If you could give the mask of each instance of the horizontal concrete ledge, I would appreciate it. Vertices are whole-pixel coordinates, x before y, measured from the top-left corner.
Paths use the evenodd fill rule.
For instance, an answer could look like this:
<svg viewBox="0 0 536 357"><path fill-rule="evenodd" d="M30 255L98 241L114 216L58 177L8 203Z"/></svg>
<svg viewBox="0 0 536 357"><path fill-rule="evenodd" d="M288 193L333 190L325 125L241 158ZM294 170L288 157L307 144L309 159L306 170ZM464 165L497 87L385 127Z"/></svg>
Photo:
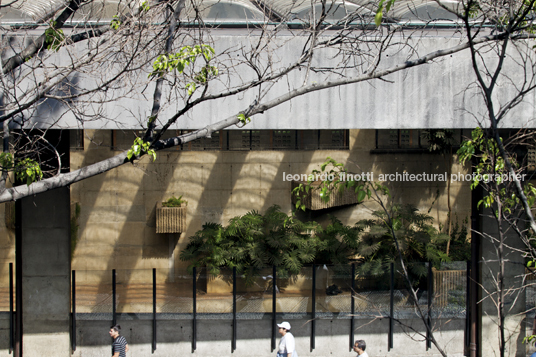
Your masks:
<svg viewBox="0 0 536 357"><path fill-rule="evenodd" d="M111 321L113 317L111 312L109 313L76 313L76 321ZM156 321L172 321L193 320L193 313L156 313ZM116 317L118 321L148 321L153 319L153 313L117 313ZM196 313L196 320L214 320L216 321L233 319L233 313ZM315 313L315 320L351 320L352 314L348 313ZM272 314L270 313L237 313L237 320L272 320ZM313 318L311 313L276 313L276 320L282 320L303 319L312 320ZM388 314L357 313L353 315L354 320L389 319ZM436 314L431 319L452 319L465 320L465 314L444 314L442 315ZM420 320L419 316L415 313L405 312L397 312L394 317L397 319L413 319Z"/></svg>

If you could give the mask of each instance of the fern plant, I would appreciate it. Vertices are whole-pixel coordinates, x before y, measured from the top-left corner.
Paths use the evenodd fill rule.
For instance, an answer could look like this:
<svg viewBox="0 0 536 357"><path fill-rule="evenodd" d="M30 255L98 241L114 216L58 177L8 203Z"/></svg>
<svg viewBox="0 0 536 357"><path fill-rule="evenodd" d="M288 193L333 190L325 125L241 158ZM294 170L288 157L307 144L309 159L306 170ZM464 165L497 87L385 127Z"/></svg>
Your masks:
<svg viewBox="0 0 536 357"><path fill-rule="evenodd" d="M180 254L180 259L189 262L190 271L195 267L206 267L208 272L213 275L219 275L222 268L236 268L238 273L245 276L246 285L251 285L262 268L276 265L278 277L285 280L299 275L304 265L309 263L345 265L358 258L358 275L380 277L379 281L389 282L385 278L390 270L390 262L399 263L399 257L391 231L386 222L386 214L382 211L374 211L374 218L360 221L353 226L347 226L335 217L331 217L331 222L324 228L315 222L303 222L281 211L279 206L271 206L263 215L255 211L251 211L242 216L233 217L226 226L215 223L207 223L190 238L186 247ZM432 226L433 217L420 213L413 206L394 206L391 212L392 222L401 251L413 281L417 282L428 273L422 262L429 261L436 265L449 259L443 250L448 237Z"/></svg>
<svg viewBox="0 0 536 357"><path fill-rule="evenodd" d="M430 261L434 266L438 266L441 261L450 261L448 257L441 248L448 239L448 235L441 233L432 225L434 219L427 214L419 213L417 209L410 205L394 205L390 212L392 227L397 239L401 253L411 278L415 285L427 274L427 270L423 262ZM390 270L390 263L400 264L399 256L391 229L388 224L387 215L384 211L374 211L374 218L360 221L355 226L364 231L361 238L358 250L361 263L358 268L359 274L367 276L386 277Z"/></svg>
<svg viewBox="0 0 536 357"><path fill-rule="evenodd" d="M280 207L275 205L269 208L263 216L256 211L251 211L242 216L233 217L227 226L214 223L207 223L203 225L202 229L189 238L189 243L179 256L181 260L190 262L189 269L196 267L206 267L208 272L213 275L218 275L223 267L232 268L236 267L238 273L245 276L246 285L253 283L254 277L264 267L274 265L278 266L278 277L285 279L299 274L304 264L310 263L314 260L319 244L319 240L315 235L310 233L315 231L318 225L314 222L304 223L281 212Z"/></svg>
<svg viewBox="0 0 536 357"><path fill-rule="evenodd" d="M183 196L184 195L180 195L178 198L174 196L171 197L167 200L162 202L162 206L165 207L178 207L187 206L188 202L188 201L182 198Z"/></svg>
<svg viewBox="0 0 536 357"><path fill-rule="evenodd" d="M319 227L316 232L319 240L319 245L316 257L314 261L317 264L331 264L342 265L349 264L353 259L360 245L361 235L364 229L359 226L352 226L344 225L337 217L330 216L331 222L325 228Z"/></svg>

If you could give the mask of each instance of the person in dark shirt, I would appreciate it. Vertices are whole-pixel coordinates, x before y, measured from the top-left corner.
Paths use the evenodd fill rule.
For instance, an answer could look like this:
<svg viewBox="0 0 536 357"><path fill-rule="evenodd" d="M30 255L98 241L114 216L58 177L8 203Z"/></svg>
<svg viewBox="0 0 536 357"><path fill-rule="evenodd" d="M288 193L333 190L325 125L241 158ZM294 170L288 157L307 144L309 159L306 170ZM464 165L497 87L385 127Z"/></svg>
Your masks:
<svg viewBox="0 0 536 357"><path fill-rule="evenodd" d="M125 338L120 335L120 331L121 327L118 325L114 325L116 326L111 326L109 333L113 339L112 348L112 357L126 357L126 353L129 349L128 344Z"/></svg>

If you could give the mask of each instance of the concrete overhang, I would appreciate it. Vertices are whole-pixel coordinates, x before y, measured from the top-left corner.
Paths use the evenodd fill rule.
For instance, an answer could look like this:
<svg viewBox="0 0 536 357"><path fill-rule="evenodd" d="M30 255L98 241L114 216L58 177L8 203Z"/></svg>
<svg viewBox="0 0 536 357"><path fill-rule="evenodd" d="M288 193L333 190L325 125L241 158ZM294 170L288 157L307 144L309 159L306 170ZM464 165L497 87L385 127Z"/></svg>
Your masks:
<svg viewBox="0 0 536 357"><path fill-rule="evenodd" d="M487 114L485 104L478 90L468 49L416 67L391 74L379 79L312 92L293 99L254 117L245 129L377 129L400 128L473 128L477 126L487 126ZM118 89L107 91L108 102L99 108L88 106L84 109L86 114L99 114L92 120L84 121L66 105L51 99L43 101L37 108L26 116L31 118L27 125L41 128L88 129L139 129L144 127L151 108L154 83L147 78L150 68L135 76L137 80L130 83L136 90L127 93ZM378 68L390 68L435 51L459 45L465 39L452 30L433 29L420 32L400 31L393 40L409 45L394 47L383 54ZM238 96L210 101L195 107L170 128L179 129L197 129L220 120L236 115L250 106L259 90L253 89ZM519 52L511 46L503 71L507 79L498 86L496 92L496 108L516 96L515 83L521 83L526 69L521 68ZM256 32L246 29L213 29L211 33L216 53L249 45L259 36ZM277 59L273 66L282 66L299 58L308 38L287 32L278 35L273 57ZM535 95L533 90L499 123L502 128L535 128ZM305 74L305 70L292 72L275 85L264 100L271 100L304 84ZM161 124L183 107L183 99L166 88L163 96L165 100L159 118ZM318 51L314 66L332 66L343 59L332 48ZM90 88L97 83L96 77L76 72L70 78L80 88ZM305 84L321 83L341 77L331 74L310 72ZM235 86L241 80L254 78L252 71L237 69L242 78L233 75L228 79ZM60 65L69 58L61 50L52 59ZM486 51L481 54L492 64L496 62L494 51ZM349 78L364 75L357 70L346 70L342 73ZM530 56L534 56L531 43L517 42L518 46L525 46ZM214 93L223 89L223 85L215 84L209 90ZM80 43L79 50L84 51L88 46Z"/></svg>

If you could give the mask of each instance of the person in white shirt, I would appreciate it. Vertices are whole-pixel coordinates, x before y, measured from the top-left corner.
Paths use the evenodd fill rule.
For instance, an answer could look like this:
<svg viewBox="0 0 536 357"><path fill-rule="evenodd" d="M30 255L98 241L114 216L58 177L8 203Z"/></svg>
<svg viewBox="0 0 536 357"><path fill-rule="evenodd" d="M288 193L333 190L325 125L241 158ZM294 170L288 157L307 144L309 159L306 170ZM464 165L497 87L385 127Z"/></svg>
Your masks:
<svg viewBox="0 0 536 357"><path fill-rule="evenodd" d="M279 332L282 336L280 341L278 350L277 357L298 357L295 348L295 340L293 335L288 331L291 329L291 325L287 322L283 322L277 325L279 328Z"/></svg>
<svg viewBox="0 0 536 357"><path fill-rule="evenodd" d="M364 340L356 340L353 348L356 353L357 353L357 357L369 357L367 353L366 351L365 353L366 345L366 344Z"/></svg>

